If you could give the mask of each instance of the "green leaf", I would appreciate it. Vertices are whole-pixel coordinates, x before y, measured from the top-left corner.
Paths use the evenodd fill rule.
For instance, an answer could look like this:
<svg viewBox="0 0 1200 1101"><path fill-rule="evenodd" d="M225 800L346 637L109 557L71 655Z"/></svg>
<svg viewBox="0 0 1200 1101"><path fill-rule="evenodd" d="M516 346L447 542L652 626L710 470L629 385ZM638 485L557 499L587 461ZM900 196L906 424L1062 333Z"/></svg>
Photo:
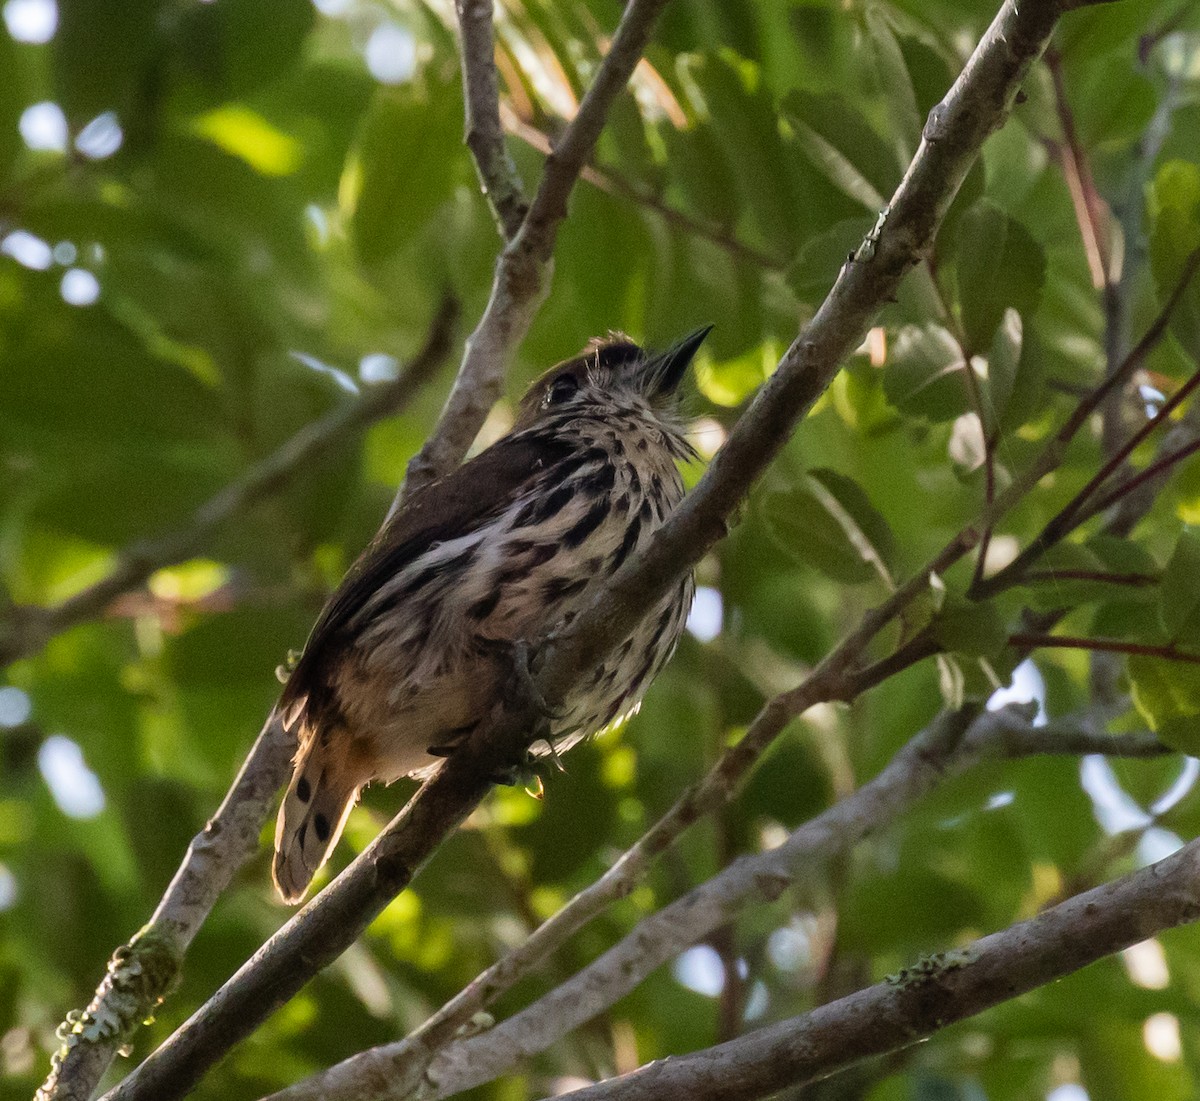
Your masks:
<svg viewBox="0 0 1200 1101"><path fill-rule="evenodd" d="M869 217L855 217L840 221L805 242L787 274L788 283L801 301L815 306L828 294L842 268L855 253L875 222Z"/></svg>
<svg viewBox="0 0 1200 1101"><path fill-rule="evenodd" d="M764 501L761 511L768 530L778 545L799 561L812 566L837 581L849 584L861 584L878 576L867 555L858 547L846 529L843 517L835 516L828 506L830 492L818 493L807 479L804 483L789 490L769 494Z"/></svg>
<svg viewBox="0 0 1200 1101"><path fill-rule="evenodd" d="M1045 278L1046 264L1044 253L1025 228L988 201L981 201L964 214L958 226L955 251L962 322L971 351L989 348L1007 307L1012 307L1025 318L1031 316L1037 308Z"/></svg>
<svg viewBox="0 0 1200 1101"><path fill-rule="evenodd" d="M999 610L993 602L972 602L954 594L948 594L945 605L932 621L931 628L934 637L945 651L966 658L989 658L997 656L1007 645L1008 630Z"/></svg>
<svg viewBox="0 0 1200 1101"><path fill-rule="evenodd" d="M1153 730L1175 747L1192 755L1200 754L1200 666L1153 656L1131 655L1127 663L1134 704Z"/></svg>
<svg viewBox="0 0 1200 1101"><path fill-rule="evenodd" d="M366 117L356 151L342 189L343 202L349 209L352 235L360 258L368 265L378 264L405 245L420 231L436 209L449 199L465 165L461 135L462 100L458 80L439 81L431 76L427 80L383 91Z"/></svg>
<svg viewBox="0 0 1200 1101"><path fill-rule="evenodd" d="M1072 100L1075 109L1080 141L1085 149L1094 150L1105 145L1136 141L1144 134L1158 104L1160 92L1146 74L1131 66L1105 63L1093 66L1090 78Z"/></svg>
<svg viewBox="0 0 1200 1101"><path fill-rule="evenodd" d="M1158 576L1160 569L1156 559L1144 546L1134 540L1101 533L1090 537L1083 546L1102 562L1104 567L1112 572Z"/></svg>
<svg viewBox="0 0 1200 1101"><path fill-rule="evenodd" d="M1003 432L1012 432L1044 414L1046 408L1045 397L1045 379L1047 372L1047 355L1037 329L1022 319L1022 335L1020 356L1014 381L1000 427Z"/></svg>
<svg viewBox="0 0 1200 1101"><path fill-rule="evenodd" d="M662 137L671 171L672 185L677 188L686 207L707 220L722 226L735 226L741 204L736 177L726 157L712 123L706 119L682 129L668 124L662 128Z"/></svg>
<svg viewBox="0 0 1200 1101"><path fill-rule="evenodd" d="M222 0L218 3L189 6L167 25L174 29L175 47L181 53L193 79L207 87L216 102L253 93L283 76L299 62L305 41L315 21L314 6L306 0ZM270 42L270 49L263 49L263 42ZM196 43L204 44L196 51Z"/></svg>
<svg viewBox="0 0 1200 1101"><path fill-rule="evenodd" d="M890 402L902 411L937 422L951 420L971 409L964 371L971 369L963 360L960 348L952 335L941 325L930 322L922 326L906 325L898 331L890 347L883 380L884 391Z"/></svg>
<svg viewBox="0 0 1200 1101"><path fill-rule="evenodd" d="M1171 558L1162 576L1159 607L1160 619L1170 639L1183 644L1200 642L1200 532L1186 528L1180 535Z"/></svg>
<svg viewBox="0 0 1200 1101"><path fill-rule="evenodd" d="M1150 260L1160 299L1165 302L1175 291L1181 280L1188 258L1200 245L1200 165L1173 159L1161 166L1153 181L1149 205L1153 226L1150 236ZM1194 275L1171 315L1170 328L1193 358L1200 355L1200 280Z"/></svg>
<svg viewBox="0 0 1200 1101"><path fill-rule="evenodd" d="M885 7L872 5L866 9L864 18L877 80L885 93L885 101L892 123L890 130L897 144L897 153L906 160L911 158L921 138L922 117L904 55Z"/></svg>
<svg viewBox="0 0 1200 1101"><path fill-rule="evenodd" d="M983 391L988 432L993 432L1003 421L1015 388L1022 356L1023 326L1021 315L1011 307L1006 309L992 340L987 359L987 377Z"/></svg>
<svg viewBox="0 0 1200 1101"><path fill-rule="evenodd" d="M832 182L875 214L893 193L901 178L900 164L896 155L868 122L861 112L838 94L793 91L782 101L781 108L810 160L825 172Z"/></svg>
<svg viewBox="0 0 1200 1101"><path fill-rule="evenodd" d="M55 96L69 119L81 124L107 110L115 110L124 120L138 115L131 108L149 73L155 52L161 48L161 28L165 21L162 0L61 0L57 3L58 23L51 45Z"/></svg>
<svg viewBox="0 0 1200 1101"><path fill-rule="evenodd" d="M799 245L798 225L792 213L801 204L803 196L792 191L792 180L786 170L777 112L754 64L725 49L719 55L690 58L689 72L708 105L712 126L761 239L783 248L788 255Z"/></svg>
<svg viewBox="0 0 1200 1101"><path fill-rule="evenodd" d="M866 555L877 557L882 564L889 567L895 563L895 538L886 520L873 504L863 487L847 476L829 468L815 468L808 471L808 477L826 490L843 512L839 519L843 528ZM835 511L833 505L826 503L831 512Z"/></svg>

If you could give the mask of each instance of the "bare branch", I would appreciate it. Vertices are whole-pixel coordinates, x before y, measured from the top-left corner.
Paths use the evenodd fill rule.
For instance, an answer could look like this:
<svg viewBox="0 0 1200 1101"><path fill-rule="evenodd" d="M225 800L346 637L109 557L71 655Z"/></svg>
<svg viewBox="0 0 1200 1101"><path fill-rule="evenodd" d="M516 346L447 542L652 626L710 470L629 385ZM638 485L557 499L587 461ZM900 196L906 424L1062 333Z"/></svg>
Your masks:
<svg viewBox="0 0 1200 1101"><path fill-rule="evenodd" d="M827 865L871 833L897 818L934 787L986 758L1049 753L1099 752L1101 744L1134 756L1153 755L1145 734L1125 740L1091 733L1087 723L1066 721L1044 732L1032 727L1032 710L1019 705L981 714L978 704L943 716L911 740L875 779L799 828L776 850L743 858L646 919L604 955L538 1001L484 1034L450 1044L430 1064L424 1078L434 1097L444 1097L496 1078L624 996L659 966L732 919L748 905L777 896L783 889L812 882ZM370 1081L374 1090L383 1065L395 1075L401 1043L366 1052L301 1085L276 1095L270 1101L346 1101ZM405 1093L386 1090L378 1094L378 1101L394 1101ZM1153 753L1171 752L1158 746Z"/></svg>
<svg viewBox="0 0 1200 1101"><path fill-rule="evenodd" d="M437 846L452 832L491 789L493 776L519 756L528 740L525 710L509 711L500 706L455 752L346 871L308 903L147 1060L105 1096L107 1101L169 1101L184 1096L212 1065L351 945L394 896L407 886Z"/></svg>
<svg viewBox="0 0 1200 1101"><path fill-rule="evenodd" d="M405 494L448 472L462 459L494 403L501 395L508 355L525 334L547 290L558 227L566 214L568 197L598 139L613 101L626 85L645 48L656 21L668 0L629 0L609 48L575 116L547 161L535 196L520 228L498 258L491 296L478 325L469 339L455 383L434 431L420 453L409 464L407 481L401 492Z"/></svg>
<svg viewBox="0 0 1200 1101"><path fill-rule="evenodd" d="M499 113L499 97L496 67L494 61L493 0L455 0L462 38L462 67L465 98L465 141L474 158L482 187L491 205L505 240L510 241L516 236L528 210L523 184L516 167L507 151Z"/></svg>
<svg viewBox="0 0 1200 1101"><path fill-rule="evenodd" d="M1078 896L961 949L930 956L883 982L799 1016L707 1050L650 1064L628 1075L564 1095L576 1101L655 1101L667 1097L689 1097L689 1101L748 1101L822 1077L867 1057L901 1050L949 1025L1080 969L1086 965L1164 931L1196 920L1200 913L1200 841L1194 841L1160 862Z"/></svg>
<svg viewBox="0 0 1200 1101"><path fill-rule="evenodd" d="M728 517L838 371L841 361L861 340L876 310L893 295L903 275L927 253L943 216L989 133L1002 123L1028 67L1045 46L1061 9L1055 2L1019 5L1007 0L954 85L929 116L918 153L876 227L844 268L819 310L785 354L772 378L763 386L700 481L644 551L623 567L609 585L548 650L539 679L546 698L559 698L577 669L594 666L609 646L633 628L650 601L668 589L682 569L697 562L725 534Z"/></svg>
<svg viewBox="0 0 1200 1101"><path fill-rule="evenodd" d="M117 950L93 999L83 1012L70 1014L59 1031L63 1044L38 1095L40 1101L88 1101L117 1052L175 984L188 946L236 872L258 851L261 831L277 791L286 778L295 743L271 715L217 812L190 844L181 864L147 925L127 944ZM409 401L447 352L458 306L449 300L440 308L424 347L395 383L369 391L358 401L301 430L269 458L199 511L199 533L191 531L158 541L158 548L174 547L180 555L227 516L276 487L311 455L355 429L376 421Z"/></svg>
<svg viewBox="0 0 1200 1101"><path fill-rule="evenodd" d="M279 491L320 453L407 406L448 356L459 304L448 298L441 305L422 348L393 381L366 389L357 399L335 407L323 417L303 427L271 454L198 508L187 528L127 547L109 574L53 608L14 605L0 624L0 668L17 659L37 653L54 635L103 614L116 597L144 583L155 571L185 560L201 549L209 538L233 517Z"/></svg>
<svg viewBox="0 0 1200 1101"><path fill-rule="evenodd" d="M1058 513L1010 563L990 577L978 579L971 585L970 594L973 598L984 599L1010 585L1020 578L1034 561L1081 523L1094 512L1084 512L1085 507L1100 485L1147 436L1160 425L1200 382L1199 371L1151 418ZM1083 399L1051 442L1051 446L1062 448L1111 393L1116 385L1126 379L1166 334L1170 318L1200 266L1200 247L1191 253L1184 265L1179 280L1151 326L1117 369ZM1119 496L1132 487L1126 487Z"/></svg>
<svg viewBox="0 0 1200 1101"><path fill-rule="evenodd" d="M177 872L147 925L127 944L117 950L91 1003L83 1012L70 1014L58 1031L62 1046L55 1055L50 1074L37 1094L37 1101L88 1101L119 1050L176 984L188 946L238 869L258 852L261 831L278 790L287 777L296 742L271 715L217 812L191 843Z"/></svg>

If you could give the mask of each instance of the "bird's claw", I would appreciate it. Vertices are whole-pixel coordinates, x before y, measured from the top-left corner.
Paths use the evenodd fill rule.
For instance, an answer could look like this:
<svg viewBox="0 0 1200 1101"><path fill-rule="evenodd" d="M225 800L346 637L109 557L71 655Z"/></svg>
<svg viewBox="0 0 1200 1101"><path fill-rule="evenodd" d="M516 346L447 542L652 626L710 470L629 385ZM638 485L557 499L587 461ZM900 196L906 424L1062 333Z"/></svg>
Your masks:
<svg viewBox="0 0 1200 1101"><path fill-rule="evenodd" d="M565 712L550 705L537 685L532 668L532 654L530 645L525 639L507 640L487 640L486 646L503 656L507 667L508 679L504 689L505 699L511 706L531 706L542 720L557 721L565 717Z"/></svg>

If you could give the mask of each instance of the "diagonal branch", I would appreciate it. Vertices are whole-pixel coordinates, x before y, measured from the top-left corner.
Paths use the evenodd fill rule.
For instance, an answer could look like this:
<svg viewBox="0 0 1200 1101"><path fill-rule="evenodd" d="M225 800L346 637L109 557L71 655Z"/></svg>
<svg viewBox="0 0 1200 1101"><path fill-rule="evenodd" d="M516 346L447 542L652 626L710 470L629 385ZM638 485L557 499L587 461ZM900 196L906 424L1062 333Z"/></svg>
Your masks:
<svg viewBox="0 0 1200 1101"><path fill-rule="evenodd" d="M351 945L394 896L406 887L441 841L480 803L491 787L491 779L507 763L518 758L526 742L524 716L498 708L490 721L484 722L342 875L297 913L230 980L152 1055L106 1096L106 1101L168 1101L184 1096L219 1058L245 1037Z"/></svg>
<svg viewBox="0 0 1200 1101"><path fill-rule="evenodd" d="M589 163L581 170L581 178L601 192L620 197L656 215L666 224L697 239L706 241L737 259L753 264L765 273L785 273L790 263L784 257L761 250L735 236L728 228L698 217L668 202L645 185L621 174L611 166ZM551 139L539 129L520 118L513 111L506 111L502 120L507 131L543 155L548 155L553 149Z"/></svg>
<svg viewBox="0 0 1200 1101"><path fill-rule="evenodd" d="M287 778L296 740L271 715L219 809L191 843L177 872L150 920L132 940L115 951L102 982L85 1011L70 1014L57 1032L62 1045L52 1060L51 1072L38 1092L36 1101L89 1101L116 1054L177 983L187 948L235 873L259 851L261 831L279 788Z"/></svg>
<svg viewBox="0 0 1200 1101"><path fill-rule="evenodd" d="M1009 645L1022 649L1057 648L1153 657L1190 664L1200 664L1200 654L1184 651L1172 644L1160 645L1120 639L1080 637L1031 632L1018 632L1009 637Z"/></svg>
<svg viewBox="0 0 1200 1101"><path fill-rule="evenodd" d="M118 596L144 583L155 571L185 560L201 549L209 538L233 517L279 491L317 456L361 430L405 408L448 356L458 312L458 302L447 298L441 305L422 348L394 381L366 389L358 398L340 405L319 419L301 428L276 450L198 508L187 528L128 546L107 576L53 607L16 606L6 611L7 622L0 621L0 667L40 651L51 638L67 629L101 615Z"/></svg>
<svg viewBox="0 0 1200 1101"><path fill-rule="evenodd" d="M802 1015L706 1050L650 1064L632 1073L563 1096L579 1101L652 1101L667 1097L688 1097L690 1101L749 1101L821 1078L868 1056L900 1051L951 1024L1072 973L1093 962L1171 928L1194 922L1200 914L1200 840L1192 842L1164 860L1080 895L960 949L927 957L884 981Z"/></svg>
<svg viewBox="0 0 1200 1101"><path fill-rule="evenodd" d="M148 923L130 943L118 949L92 1001L84 1011L70 1015L59 1031L62 1046L38 1095L39 1101L88 1101L120 1047L151 1013L176 982L187 948L236 872L258 851L261 831L278 790L286 778L295 744L271 715L216 814L190 844L181 864ZM206 524L217 524L238 501L247 502L280 482L309 456L355 427L368 425L407 402L447 353L458 305L448 299L439 310L423 348L395 383L369 392L348 408L340 409L298 433L260 466L202 509ZM182 547L184 535L159 540L159 548Z"/></svg>
<svg viewBox="0 0 1200 1101"><path fill-rule="evenodd" d="M658 17L669 0L629 0L607 52L575 116L547 159L537 191L518 231L502 251L497 263L491 295L477 327L467 341L463 361L436 428L421 451L410 463L402 495L448 472L463 458L494 403L501 395L508 356L527 331L548 289L558 229L567 212L567 199L599 137L614 99L625 87L646 46ZM469 111L476 96L468 89Z"/></svg>
<svg viewBox="0 0 1200 1101"><path fill-rule="evenodd" d="M450 1044L432 1061L424 1077L433 1097L445 1097L503 1075L633 989L655 969L735 917L744 907L777 897L785 889L811 882L823 869L862 840L902 815L929 791L985 759L1080 751L1125 751L1136 756L1170 752L1145 733L1125 739L1093 734L1079 723L1046 730L1032 727L1029 709L1017 706L981 713L980 704L942 716L903 747L876 778L797 829L780 848L742 858L640 923L621 941L565 983L488 1032ZM383 1064L395 1069L389 1057L399 1045L381 1048L373 1067L367 1061L369 1051L310 1081L314 1088L306 1093L296 1086L269 1101L344 1101L355 1096L350 1077L334 1078L359 1063L356 1086L375 1081ZM378 1101L394 1101L405 1094L388 1090L378 1094Z"/></svg>
<svg viewBox="0 0 1200 1101"><path fill-rule="evenodd" d="M724 533L726 518L836 372L842 357L857 344L875 311L891 296L906 270L919 261L986 136L1002 122L1026 70L1048 40L1061 8L1053 3L1017 5L1007 0L960 79L931 115L921 147L888 211L841 275L819 313L794 344L700 484L636 565L627 566L611 591L579 620L586 625L552 646L538 678L549 700L630 628L655 593L662 592ZM116 1099L177 1097L209 1065L342 949L409 879L439 840L483 795L485 777L529 728L531 709L472 736L470 752L458 752L354 866L294 919L177 1034L109 1096ZM481 395L468 368L475 358L498 390L503 356L489 361L487 349L506 351L531 314L568 193L599 132L607 105L629 74L664 0L631 1L595 84L548 165L539 191L519 235L502 255L492 299L471 343L442 423L468 424L454 414L457 393L468 406ZM470 439L451 445L443 435L431 448L457 460ZM417 470L438 469L427 457L413 461ZM476 408L480 420L491 400Z"/></svg>
<svg viewBox="0 0 1200 1101"><path fill-rule="evenodd" d="M506 243L516 236L528 211L523 185L516 167L508 153L500 120L497 72L494 61L493 0L455 0L462 38L462 65L465 105L465 142L473 155L482 187L491 205Z"/></svg>
<svg viewBox="0 0 1200 1101"><path fill-rule="evenodd" d="M684 568L695 564L726 532L727 519L833 378L844 358L860 343L876 311L893 296L903 275L929 252L940 222L988 135L1004 121L1028 67L1044 49L1062 8L1055 2L1018 5L1006 0L951 90L931 112L917 154L875 228L844 267L816 315L789 348L771 379L763 386L700 481L644 551L625 565L565 634L549 647L539 681L546 698L559 698L577 669L594 666L609 646L632 629L649 603L667 590Z"/></svg>

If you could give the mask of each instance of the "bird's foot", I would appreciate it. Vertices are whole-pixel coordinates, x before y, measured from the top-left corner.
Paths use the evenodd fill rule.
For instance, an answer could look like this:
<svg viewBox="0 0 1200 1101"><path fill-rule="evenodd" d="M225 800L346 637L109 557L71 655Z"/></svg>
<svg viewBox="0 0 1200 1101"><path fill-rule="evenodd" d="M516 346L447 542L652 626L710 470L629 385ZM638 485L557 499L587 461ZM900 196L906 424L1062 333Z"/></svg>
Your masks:
<svg viewBox="0 0 1200 1101"><path fill-rule="evenodd" d="M507 677L502 689L505 704L514 710L529 707L539 715L539 725L564 718L565 713L548 702L537 685L533 670L533 656L530 645L526 640L488 639L483 641L483 649L496 655L504 664ZM545 737L539 730L537 741Z"/></svg>

